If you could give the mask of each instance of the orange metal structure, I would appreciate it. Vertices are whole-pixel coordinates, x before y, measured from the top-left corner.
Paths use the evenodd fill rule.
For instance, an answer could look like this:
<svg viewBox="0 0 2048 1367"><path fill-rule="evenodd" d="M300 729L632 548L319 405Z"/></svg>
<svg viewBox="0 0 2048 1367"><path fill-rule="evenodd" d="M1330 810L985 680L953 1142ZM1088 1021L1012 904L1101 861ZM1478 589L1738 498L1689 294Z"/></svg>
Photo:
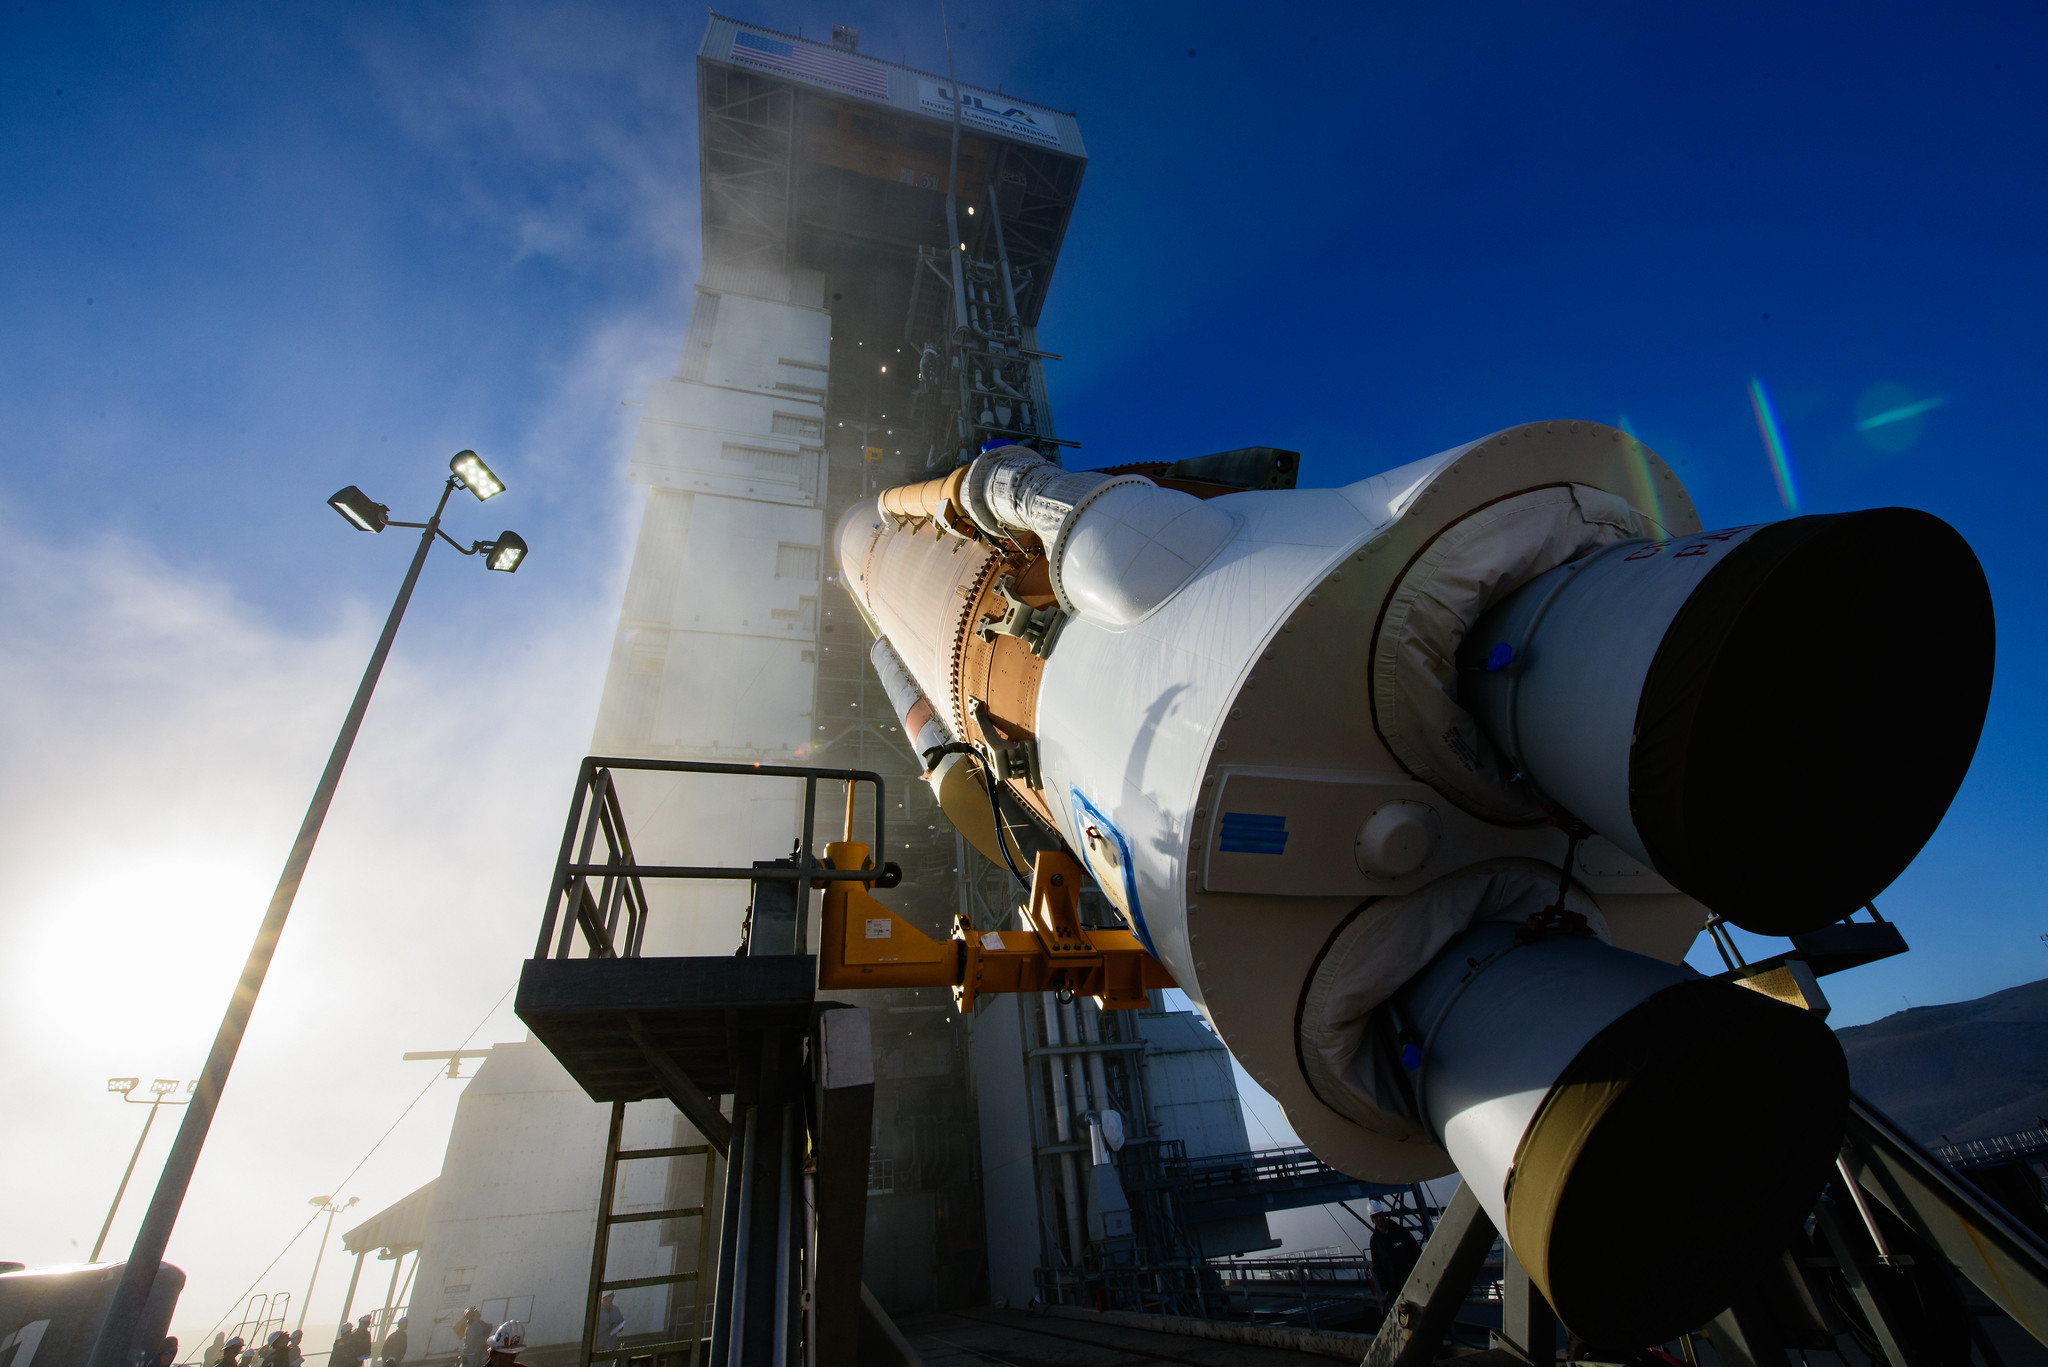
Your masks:
<svg viewBox="0 0 2048 1367"><path fill-rule="evenodd" d="M1065 992L1093 997L1104 1010L1132 1009L1146 1006L1148 989L1177 986L1171 975L1129 930L1083 927L1078 914L1079 895L1089 878L1075 859L1062 853L1044 852L1036 856L1030 901L1024 911L1032 929L1021 931L978 930L960 916L951 939L935 940L899 918L860 882L831 882L824 890L819 951L819 988L832 989L950 986L961 1011L971 1011L976 997L985 992ZM869 848L861 842L843 841L827 845L827 862L841 871L869 867Z"/></svg>

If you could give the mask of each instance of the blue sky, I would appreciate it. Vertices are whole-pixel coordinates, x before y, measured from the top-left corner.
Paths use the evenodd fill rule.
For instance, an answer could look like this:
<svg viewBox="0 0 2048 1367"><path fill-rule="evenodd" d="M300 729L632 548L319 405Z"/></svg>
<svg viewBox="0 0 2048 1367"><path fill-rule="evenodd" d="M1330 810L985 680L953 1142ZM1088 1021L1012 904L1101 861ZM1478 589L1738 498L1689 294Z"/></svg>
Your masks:
<svg viewBox="0 0 2048 1367"><path fill-rule="evenodd" d="M215 1206L290 1207L339 1176L426 1081L395 1054L518 1033L495 999L519 954L565 776L587 738L634 524L623 469L638 396L674 363L697 261L694 69L702 10L654 5L15 5L0 12L0 613L11 644L0 733L1 948L16 965L8 1019L38 1042L0 1067L39 1127L0 1135L25 1157L50 1151L51 1116L93 1173L121 1162L128 1143L92 1091L108 1073L189 1070L228 981L195 943L244 943L408 548L351 532L320 501L347 482L417 517L457 446L482 450L511 488L487 508L457 505L459 536L520 530L534 554L513 578L436 557L278 967L285 989L259 1011L227 1124L250 1137L237 1178L195 1193ZM1127 6L953 2L960 75L1078 111L1093 157L1043 324L1057 418L1093 465L1271 443L1304 451L1304 483L1336 484L1532 418L1626 419L1680 471L1710 525L1784 515L1745 390L1759 376L1773 396L1807 512L1910 503L1954 522L1985 559L2001 621L1997 689L1974 770L1940 834L1882 902L1915 952L1828 982L1840 1024L1997 989L2048 972L2043 906L2042 519L2048 17L2026 6L1919 4ZM742 18L813 34L849 21L875 54L944 69L936 6L740 4ZM452 1092L432 1093L361 1178L366 1202L394 1199L434 1172ZM226 1301L297 1225L253 1214L187 1231L228 1268L189 1300ZM114 981L108 1004L50 1024L21 967L88 951ZM36 1192L31 1255L56 1259L105 1195ZM305 1118L291 1166L260 1144L260 1101L289 1097ZM1943 624L1928 622L1925 651L1880 667L1940 670ZM1870 413L1936 398L1920 416L1858 431Z"/></svg>

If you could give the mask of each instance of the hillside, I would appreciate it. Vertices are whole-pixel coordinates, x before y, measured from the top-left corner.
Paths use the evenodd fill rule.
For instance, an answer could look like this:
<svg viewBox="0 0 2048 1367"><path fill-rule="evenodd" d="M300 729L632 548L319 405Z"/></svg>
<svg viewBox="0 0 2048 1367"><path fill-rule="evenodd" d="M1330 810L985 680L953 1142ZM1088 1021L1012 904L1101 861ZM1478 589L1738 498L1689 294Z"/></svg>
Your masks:
<svg viewBox="0 0 2048 1367"><path fill-rule="evenodd" d="M1868 1024L1838 1030L1857 1090L1922 1142L1935 1145L2003 1134L2037 1126L2048 1112L2048 980L2040 980L1965 1002L1909 1009Z"/></svg>

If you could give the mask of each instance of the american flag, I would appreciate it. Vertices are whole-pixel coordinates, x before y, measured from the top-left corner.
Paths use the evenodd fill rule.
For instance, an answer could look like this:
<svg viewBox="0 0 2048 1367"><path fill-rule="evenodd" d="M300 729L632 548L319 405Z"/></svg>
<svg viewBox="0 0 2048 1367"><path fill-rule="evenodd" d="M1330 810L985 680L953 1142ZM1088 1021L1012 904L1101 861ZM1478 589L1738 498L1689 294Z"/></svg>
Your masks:
<svg viewBox="0 0 2048 1367"><path fill-rule="evenodd" d="M794 43L742 30L732 40L730 57L735 62L788 74L880 100L888 97L887 72L879 63L850 54L835 53L803 42Z"/></svg>

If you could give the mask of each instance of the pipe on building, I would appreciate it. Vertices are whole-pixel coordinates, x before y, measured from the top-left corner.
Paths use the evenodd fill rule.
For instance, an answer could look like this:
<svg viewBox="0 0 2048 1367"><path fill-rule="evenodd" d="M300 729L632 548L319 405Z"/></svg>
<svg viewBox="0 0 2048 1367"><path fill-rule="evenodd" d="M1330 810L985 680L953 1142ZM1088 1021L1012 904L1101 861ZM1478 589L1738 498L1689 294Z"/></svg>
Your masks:
<svg viewBox="0 0 2048 1367"><path fill-rule="evenodd" d="M729 1156L729 1161L741 1162L738 1208L732 1217L736 1222L730 1303L731 1311L726 1367L746 1367L744 1313L754 1190L755 1144L757 1136L759 1106L747 1106L737 1157Z"/></svg>
<svg viewBox="0 0 2048 1367"><path fill-rule="evenodd" d="M1062 1198L1067 1222L1070 1266L1079 1271L1083 1263L1084 1233L1076 1168L1072 1152L1064 1152L1060 1154ZM1061 1145L1071 1144L1073 1135L1066 1069L1062 1055L1049 1053L1046 1059L1053 1100L1056 1138ZM1043 993L1043 1003L1048 1044L1056 1047L1063 1043L1056 993Z"/></svg>
<svg viewBox="0 0 2048 1367"><path fill-rule="evenodd" d="M781 1123L778 1182L775 1318L773 1336L773 1363L778 1367L789 1367L788 1338L791 1314L789 1296L793 1227L792 1199L797 1178L796 1157L797 1106L791 1103L784 1105Z"/></svg>
<svg viewBox="0 0 2048 1367"><path fill-rule="evenodd" d="M1073 1111L1078 1116L1084 1116L1091 1110L1097 1109L1090 1101L1085 1080L1086 1072L1084 1060L1087 1056L1083 1055L1075 1058L1076 1066L1069 1071L1070 1084L1073 1089ZM1082 1042L1082 1036L1077 1024L1077 1014L1075 1001L1071 999L1060 1005L1064 1036L1068 1044L1078 1044Z"/></svg>
<svg viewBox="0 0 2048 1367"><path fill-rule="evenodd" d="M1092 1051L1085 1056L1092 1101L1091 1108L1100 1113L1109 1110L1109 1096L1106 1084L1106 1073L1101 1051ZM1100 1010L1091 998L1080 1003L1080 1017L1084 1042L1092 1045L1101 1043L1100 1022Z"/></svg>
<svg viewBox="0 0 2048 1367"><path fill-rule="evenodd" d="M1010 333L1008 340L1016 342L1015 331L1021 321L1013 284L995 183L991 181L987 186L988 204L995 240L1000 281L1003 291L1007 316L1006 326Z"/></svg>

